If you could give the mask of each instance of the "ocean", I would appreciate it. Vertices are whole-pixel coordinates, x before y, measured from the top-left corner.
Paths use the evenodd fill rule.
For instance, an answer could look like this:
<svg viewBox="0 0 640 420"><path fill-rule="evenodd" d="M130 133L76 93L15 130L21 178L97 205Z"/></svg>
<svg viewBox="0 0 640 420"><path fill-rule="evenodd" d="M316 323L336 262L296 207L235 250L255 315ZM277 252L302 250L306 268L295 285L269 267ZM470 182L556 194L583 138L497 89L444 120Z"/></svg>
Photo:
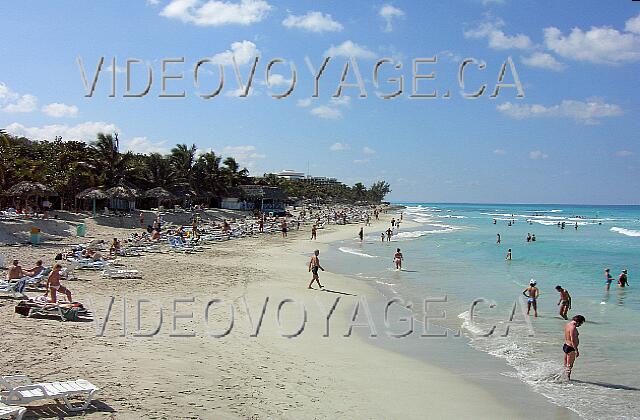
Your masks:
<svg viewBox="0 0 640 420"><path fill-rule="evenodd" d="M350 240L337 243L323 259L323 263L377 288L385 297L397 297L413 303L416 318L421 319L423 299L446 297L446 302L432 303L428 313L445 311L446 317L430 322L461 336L460 343L504 360L511 368L510 373L553 402L587 418L640 418L640 260L640 206L532 205L396 203L406 207L392 214L420 224L410 229L401 226L390 242L380 242L380 232L365 230L365 241ZM569 318L577 314L585 316L588 322L580 327L580 355L575 364L572 382L567 382L563 375L562 359L563 327L566 323L558 314L556 285L560 285L571 293L572 303ZM541 293L538 302L539 318L527 317L523 312L523 291L534 278ZM402 272L394 270L392 260L396 247L400 247L405 259ZM616 287L618 275L627 268L630 287L623 289ZM615 279L609 292L605 292L604 268L610 268ZM469 315L472 301L483 299L475 308L472 322ZM527 234L535 234L536 242L526 242ZM509 247L512 251L512 261L504 260ZM493 325L495 329L492 335L483 336ZM497 234L501 234L501 244L496 244ZM564 230L557 225L565 222Z"/></svg>

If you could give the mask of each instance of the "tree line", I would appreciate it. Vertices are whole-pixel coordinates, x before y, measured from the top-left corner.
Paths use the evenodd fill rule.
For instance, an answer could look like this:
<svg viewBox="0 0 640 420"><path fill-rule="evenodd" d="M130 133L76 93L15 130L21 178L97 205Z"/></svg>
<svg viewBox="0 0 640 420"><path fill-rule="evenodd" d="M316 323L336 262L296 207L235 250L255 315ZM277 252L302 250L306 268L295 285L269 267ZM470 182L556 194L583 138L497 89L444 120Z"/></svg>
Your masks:
<svg viewBox="0 0 640 420"><path fill-rule="evenodd" d="M123 152L119 151L117 134L98 134L95 141L89 144L79 141L64 141L60 136L51 141L37 141L9 134L0 129L0 194L21 181L40 182L55 191L65 207L73 207L76 194L88 188L97 187L105 189L120 185L132 187L142 192L155 187L162 187L181 198L189 196L194 202L213 205L240 185L250 184L276 186L280 187L291 197L337 201L361 201L380 202L391 189L385 181L376 182L368 190L361 182L351 187L342 184L330 185L316 185L305 181L285 180L268 173L260 177L250 177L247 169L241 167L234 157L223 157L212 151L198 152L196 145L178 144L167 154Z"/></svg>

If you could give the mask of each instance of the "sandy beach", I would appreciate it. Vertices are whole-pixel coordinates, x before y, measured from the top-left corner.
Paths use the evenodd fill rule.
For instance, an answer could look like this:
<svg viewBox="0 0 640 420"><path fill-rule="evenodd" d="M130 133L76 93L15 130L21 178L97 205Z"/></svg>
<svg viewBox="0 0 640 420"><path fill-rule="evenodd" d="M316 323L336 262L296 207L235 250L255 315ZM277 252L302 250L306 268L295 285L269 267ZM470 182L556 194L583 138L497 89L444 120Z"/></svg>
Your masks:
<svg viewBox="0 0 640 420"><path fill-rule="evenodd" d="M356 238L360 225L332 226L319 231L317 242L309 240L309 225L292 231L286 240L275 234L210 244L205 250L193 254L167 253L120 259L126 267L140 270L143 279L111 279L102 277L100 272L81 271L79 280L65 282L76 298L94 312L95 322L62 322L58 320L25 318L13 313L14 302L4 298L0 304L3 321L0 347L4 374L24 373L36 380L88 379L102 390L85 415L90 418L383 418L417 418L425 415L494 418L518 418L518 411L482 387L448 371L368 342L358 331L370 331L358 326L348 338L350 317L361 298L373 303L381 298L372 287L333 273L328 265L320 278L326 290L308 290L308 260L314 248L320 249L320 259L332 241ZM20 258L26 266L34 259L52 256L57 245L2 247L6 259ZM107 227L87 219L88 239L128 235L132 230ZM28 414L46 418L69 414L61 405L33 405ZM389 214L364 231L381 232L388 224ZM327 316L333 304L336 310L331 314L327 333ZM136 304L144 299L138 318ZM80 238L68 237L64 242L77 242ZM307 322L302 326L304 304ZM357 321L366 320L361 310ZM280 326L276 317L281 305ZM105 323L111 299L112 306ZM230 322L233 307L234 323Z"/></svg>

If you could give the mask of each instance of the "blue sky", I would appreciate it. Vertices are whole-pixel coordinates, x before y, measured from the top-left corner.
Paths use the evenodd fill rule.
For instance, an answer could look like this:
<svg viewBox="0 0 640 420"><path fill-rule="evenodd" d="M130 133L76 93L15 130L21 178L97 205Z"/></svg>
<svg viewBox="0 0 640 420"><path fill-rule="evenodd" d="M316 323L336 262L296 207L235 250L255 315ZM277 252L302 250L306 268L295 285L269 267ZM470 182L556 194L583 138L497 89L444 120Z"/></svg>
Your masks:
<svg viewBox="0 0 640 420"><path fill-rule="evenodd" d="M50 140L56 135L90 142L98 131L119 131L124 149L167 152L176 143L196 143L199 148L237 157L254 174L290 169L339 178L349 184L385 179L392 184L391 200L404 201L588 203L640 203L640 155L639 138L640 2L484 0L363 2L325 1L319 2L256 0L139 0L86 2L65 0L54 2L1 2L3 24L0 28L0 126L15 134ZM496 98L463 99L457 79L461 59L472 57L487 64L483 71L472 65L465 70L465 85L470 92L485 82L492 92L502 63L511 56L526 96L519 100L514 88L504 88ZM124 98L127 58L138 58L151 66L154 78L149 94L143 98ZM76 59L81 56L90 78L101 55L108 61L117 56L117 98L109 98L111 73L102 71L93 98L87 98ZM355 56L369 97L362 99L357 88L345 88L343 99L332 99L348 56ZM382 66L379 91L393 91L396 85L383 83L388 77L404 77L404 93L389 101L377 97L373 83L374 63L385 56L403 64L400 70ZM218 71L205 65L200 89L193 86L194 63L206 57L224 65L225 84L221 95L206 101L197 95L218 85ZM439 62L420 66L421 73L435 72L435 80L419 81L420 93L438 90L438 99L411 99L412 59L435 56ZM159 98L162 59L185 57L185 63L169 66L171 73L182 73L185 79L169 82L169 91L185 91L186 98ZM278 100L270 95L286 90L291 77L287 65L275 65L272 89L264 85L266 63L276 57L295 63L298 81L290 97ZM245 81L254 55L260 55L251 95L238 99L236 78L229 58L234 54ZM333 56L320 80L319 98L312 98L313 78L304 57L317 69L325 55ZM133 91L144 85L143 66L133 66ZM512 73L507 69L505 82L512 83ZM356 82L352 70L346 81ZM450 89L451 99L441 98Z"/></svg>

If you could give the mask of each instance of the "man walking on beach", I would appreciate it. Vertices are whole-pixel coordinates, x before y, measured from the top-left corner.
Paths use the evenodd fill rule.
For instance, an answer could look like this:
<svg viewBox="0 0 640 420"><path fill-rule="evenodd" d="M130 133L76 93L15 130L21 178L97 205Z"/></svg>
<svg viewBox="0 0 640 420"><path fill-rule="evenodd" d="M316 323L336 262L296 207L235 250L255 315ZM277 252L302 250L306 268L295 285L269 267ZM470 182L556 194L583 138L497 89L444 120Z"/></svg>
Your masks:
<svg viewBox="0 0 640 420"><path fill-rule="evenodd" d="M284 238L288 237L287 236L287 223L286 219L283 219L281 224L282 236Z"/></svg>
<svg viewBox="0 0 640 420"><path fill-rule="evenodd" d="M316 249L309 263L309 272L312 272L312 277L311 281L308 286L308 289L313 289L312 285L314 281L318 283L318 285L321 289L324 288L319 281L318 269L324 271L324 268L320 264L318 256L319 256L319 250Z"/></svg>
<svg viewBox="0 0 640 420"><path fill-rule="evenodd" d="M317 238L317 228L316 224L313 224L311 230L311 240L316 240Z"/></svg>
<svg viewBox="0 0 640 420"><path fill-rule="evenodd" d="M361 227L359 231L359 237L361 243L363 240L363 228Z"/></svg>
<svg viewBox="0 0 640 420"><path fill-rule="evenodd" d="M564 343L563 347L564 357L564 366L567 377L570 381L573 366L576 359L579 355L578 344L579 346L579 334L577 328L583 324L586 320L584 316L580 315L575 315L570 322L565 325L564 332Z"/></svg>
<svg viewBox="0 0 640 420"><path fill-rule="evenodd" d="M567 320L567 313L571 306L571 297L567 290L563 289L559 284L555 289L560 293L560 299L557 306L560 306L559 313L561 317Z"/></svg>

